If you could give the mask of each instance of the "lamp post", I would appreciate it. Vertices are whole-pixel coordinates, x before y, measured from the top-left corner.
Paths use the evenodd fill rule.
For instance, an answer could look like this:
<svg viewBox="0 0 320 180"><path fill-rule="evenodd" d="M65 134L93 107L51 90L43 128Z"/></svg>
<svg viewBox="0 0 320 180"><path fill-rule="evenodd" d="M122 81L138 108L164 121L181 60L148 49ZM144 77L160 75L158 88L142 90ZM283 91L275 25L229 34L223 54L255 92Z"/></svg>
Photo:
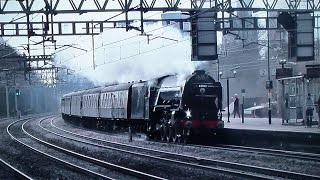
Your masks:
<svg viewBox="0 0 320 180"><path fill-rule="evenodd" d="M270 42L269 25L269 13L267 10L267 24L266 22L267 26L267 55L268 59L266 60L268 60L267 65L268 63L268 79L267 83L268 95L268 116L269 124L271 124L271 90L273 85L272 85L270 69L270 44L269 40ZM267 2L268 4L268 1Z"/></svg>
<svg viewBox="0 0 320 180"><path fill-rule="evenodd" d="M236 69L237 69L241 66L238 66L230 70L233 70L233 76L222 77L223 72L222 74L221 70L219 73L220 79L226 79L227 85L227 121L229 124L230 120L230 114L229 101L230 97L229 90L229 79L231 78L235 78L236 73Z"/></svg>
<svg viewBox="0 0 320 180"><path fill-rule="evenodd" d="M9 101L9 89L10 91L8 84L8 77L9 69L0 69L0 72L5 72L5 75L6 79L5 77L6 83L5 87L6 95L6 112L8 119L10 116L10 111L9 106L10 108Z"/></svg>
<svg viewBox="0 0 320 180"><path fill-rule="evenodd" d="M242 98L242 103L241 105L242 109L242 123L244 123L244 108L245 94L245 89L243 89L241 90Z"/></svg>
<svg viewBox="0 0 320 180"><path fill-rule="evenodd" d="M286 61L287 60L283 59L279 61L279 65L280 64L282 69L284 69L284 65L286 64Z"/></svg>
<svg viewBox="0 0 320 180"><path fill-rule="evenodd" d="M288 99L286 98L289 98L285 96L285 87L284 80L281 81L282 87L282 100L283 98L285 102L281 104L281 110L282 118L282 122L284 125L284 121L286 118L288 124L287 109ZM283 59L279 61L279 64L281 65L282 71L284 68L285 63L286 65L286 60L284 59Z"/></svg>
<svg viewBox="0 0 320 180"><path fill-rule="evenodd" d="M20 95L20 91L21 90L17 89L15 91L15 114L17 119L21 118L19 116L18 102L18 99Z"/></svg>

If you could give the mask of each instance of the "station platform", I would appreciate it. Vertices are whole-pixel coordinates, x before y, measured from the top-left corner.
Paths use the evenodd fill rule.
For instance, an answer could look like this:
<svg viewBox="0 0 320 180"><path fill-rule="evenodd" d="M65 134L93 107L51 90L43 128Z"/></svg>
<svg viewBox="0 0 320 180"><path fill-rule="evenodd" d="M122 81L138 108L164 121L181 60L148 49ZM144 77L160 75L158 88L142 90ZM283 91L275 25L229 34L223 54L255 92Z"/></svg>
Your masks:
<svg viewBox="0 0 320 180"><path fill-rule="evenodd" d="M317 124L307 128L301 124L282 124L282 119L278 118L272 118L270 125L267 118L253 118L245 117L243 124L241 118L235 118L231 117L229 124L227 121L227 117L224 117L225 127L222 139L224 143L232 145L239 145L256 147L271 148L294 151L299 151L316 153L320 153L320 129Z"/></svg>
<svg viewBox="0 0 320 180"><path fill-rule="evenodd" d="M316 133L320 134L320 128L318 128L318 125L314 125L311 127L306 128L304 125L300 124L286 124L288 123L282 124L282 119L280 118L272 118L271 120L271 124L269 124L269 122L268 118L259 118L245 117L244 119L244 123L242 123L242 119L240 118L236 118L230 117L230 123L227 122L227 117L224 117L223 119L225 123L225 128L230 129L254 130L269 131L291 132L304 133ZM317 118L316 120L313 120L313 122L317 122Z"/></svg>

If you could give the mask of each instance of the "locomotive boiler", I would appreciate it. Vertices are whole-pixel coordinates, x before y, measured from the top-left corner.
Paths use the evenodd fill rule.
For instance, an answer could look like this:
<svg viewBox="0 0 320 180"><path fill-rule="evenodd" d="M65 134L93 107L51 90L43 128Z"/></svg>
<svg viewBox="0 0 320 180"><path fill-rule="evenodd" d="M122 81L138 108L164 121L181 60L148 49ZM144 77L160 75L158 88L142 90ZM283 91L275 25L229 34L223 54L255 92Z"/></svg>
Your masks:
<svg viewBox="0 0 320 180"><path fill-rule="evenodd" d="M189 138L206 134L216 133L225 126L222 120L222 88L220 82L216 81L202 70L198 70L185 79L175 75L164 76L153 80L114 85L75 92L64 95L61 100L61 110L63 119L75 121L85 126L107 129L113 129L119 127L125 128L130 127L137 131L145 133L147 138L157 138L163 141L182 141L187 142Z"/></svg>

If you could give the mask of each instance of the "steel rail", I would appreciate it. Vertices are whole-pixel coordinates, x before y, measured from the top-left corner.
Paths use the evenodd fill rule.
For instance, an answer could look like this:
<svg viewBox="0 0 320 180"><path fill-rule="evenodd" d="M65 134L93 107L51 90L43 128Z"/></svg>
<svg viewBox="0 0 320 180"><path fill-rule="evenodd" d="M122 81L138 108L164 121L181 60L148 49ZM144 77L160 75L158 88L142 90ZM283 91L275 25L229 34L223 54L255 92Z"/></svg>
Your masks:
<svg viewBox="0 0 320 180"><path fill-rule="evenodd" d="M289 151L273 149L260 148L252 147L241 146L231 145L226 145L220 144L216 146L191 145L188 146L193 147L198 147L210 149L216 149L225 150L242 152L249 153L254 153L266 155L270 155L289 158L294 158L304 160L320 161L320 154L311 153L299 152Z"/></svg>
<svg viewBox="0 0 320 180"><path fill-rule="evenodd" d="M11 165L7 162L2 159L0 159L0 166L1 166L7 169L14 171L14 175L12 175L20 179L25 179L32 180L32 177L29 176L24 173Z"/></svg>
<svg viewBox="0 0 320 180"><path fill-rule="evenodd" d="M123 147L136 148L134 149L144 150L149 152L158 153L165 156L175 158L179 157L184 159L185 160L192 161L196 162L193 164L202 164L215 165L224 166L230 168L235 168L235 165L239 170L244 171L252 171L267 175L270 175L278 177L280 176L283 177L296 179L294 178L303 178L316 179L320 178L320 176L316 176L305 174L274 169L242 164L216 160L209 159L191 156L183 155L175 153L172 153L156 150L140 147L124 144L113 142L108 141L101 139L89 137L68 131L67 131L56 126L52 123L55 118L51 120L51 125L56 128L62 131L81 137L93 140L95 140ZM126 151L121 149L109 147L105 147L102 145L91 143L88 144L92 144L96 146L122 151L123 152L132 153L134 152ZM75 139L64 136L51 131L47 129L45 129L49 132L56 134L56 135L70 139L75 140ZM133 154L145 156L147 155L139 153L135 153ZM40 122L39 122L40 128L41 126ZM82 142L85 143L89 143L87 142ZM81 140L77 140L75 141L79 141Z"/></svg>
<svg viewBox="0 0 320 180"><path fill-rule="evenodd" d="M7 132L13 140L26 147L38 153L56 161L68 166L69 167L82 173L84 173L91 176L93 175L96 177L100 178L113 180L114 179L109 177L98 173L94 172L82 167L76 165L66 161L58 158L46 153L39 150L21 141L17 138L11 133L10 132L10 128L15 124L24 120L19 120L14 122L13 122L8 125L7 128ZM28 122L28 121L29 120L25 121Z"/></svg>
<svg viewBox="0 0 320 180"><path fill-rule="evenodd" d="M32 180L32 178L16 168L11 165L2 159L0 159L0 163L2 167L3 165L3 167L8 169L14 171L15 174L12 176L15 176L20 179L25 179Z"/></svg>
<svg viewBox="0 0 320 180"><path fill-rule="evenodd" d="M203 169L223 173L227 173L231 175L233 175L240 176L244 178L265 179L275 179L270 177L269 177L251 173L244 172L241 170L237 170L224 168L208 166L203 165L199 164L198 165L199 161L195 163L183 162L184 161L174 160L178 157L176 156L171 159L170 159L157 156L147 155L148 154L139 153L121 149L103 145L98 144L72 138L56 133L45 128L40 125L40 127L44 129L46 131L61 137L71 140L103 148L117 151L135 155L143 157L146 157L163 161L167 162L180 164ZM169 155L168 153L159 151L157 150L153 150L145 148L141 148L134 146L126 145L118 143L111 142L109 141L105 141L101 139L97 139L80 135L82 137L95 140L116 145L122 145L128 147L135 148L141 150L147 150L150 152L154 151L153 152L157 151L157 153L163 153L167 156ZM38 124L42 123L41 122L40 120ZM175 154L173 155L177 155L179 154ZM190 159L187 160L190 161Z"/></svg>
<svg viewBox="0 0 320 180"><path fill-rule="evenodd" d="M29 176L24 173L15 167L11 165L11 164L0 158L0 162L1 166L5 168L14 172L14 175L12 176L15 176L20 179L25 179L32 180L32 177ZM29 119L36 117L37 116L32 115L28 115L30 116L24 117L17 121L21 121ZM8 118L3 118L0 120L11 120L14 118L10 117Z"/></svg>
<svg viewBox="0 0 320 180"><path fill-rule="evenodd" d="M114 169L121 172L140 178L146 179L150 179L165 180L165 178L163 178L152 175L138 171L128 168L117 165L88 156L69 150L47 142L36 137L27 132L24 127L26 123L30 122L28 121L26 121L22 126L22 128L23 132L33 139L46 145L65 153L70 155L75 156L79 158L87 160L91 162L96 163L105 167ZM43 120L45 119L40 119L40 121Z"/></svg>

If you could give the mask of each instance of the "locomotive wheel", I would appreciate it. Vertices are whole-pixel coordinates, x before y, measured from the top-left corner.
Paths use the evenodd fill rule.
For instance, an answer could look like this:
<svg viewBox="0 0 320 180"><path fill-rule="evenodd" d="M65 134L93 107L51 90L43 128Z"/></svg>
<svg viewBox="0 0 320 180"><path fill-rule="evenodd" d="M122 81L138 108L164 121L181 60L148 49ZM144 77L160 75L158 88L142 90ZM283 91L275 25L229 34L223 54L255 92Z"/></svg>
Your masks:
<svg viewBox="0 0 320 180"><path fill-rule="evenodd" d="M190 130L184 129L183 130L183 136L182 137L184 145L185 144L189 143L189 142L190 136L189 138L190 134Z"/></svg>
<svg viewBox="0 0 320 180"><path fill-rule="evenodd" d="M178 140L178 130L176 126L172 126L171 129L172 135L171 133L172 137L172 141L174 142L177 142Z"/></svg>
<svg viewBox="0 0 320 180"><path fill-rule="evenodd" d="M162 126L160 130L160 133L161 141L166 141L166 140L167 135L166 137L167 132L166 134L167 129L165 125L163 123Z"/></svg>
<svg viewBox="0 0 320 180"><path fill-rule="evenodd" d="M173 141L172 140L172 127L169 126L169 123L166 127L166 137L167 135L166 140L169 142Z"/></svg>
<svg viewBox="0 0 320 180"><path fill-rule="evenodd" d="M145 133L145 140L148 141L151 139L151 135L147 133L146 135Z"/></svg>
<svg viewBox="0 0 320 180"><path fill-rule="evenodd" d="M177 141L178 143L182 143L183 141L182 142L183 138L183 131L179 129L177 133Z"/></svg>

